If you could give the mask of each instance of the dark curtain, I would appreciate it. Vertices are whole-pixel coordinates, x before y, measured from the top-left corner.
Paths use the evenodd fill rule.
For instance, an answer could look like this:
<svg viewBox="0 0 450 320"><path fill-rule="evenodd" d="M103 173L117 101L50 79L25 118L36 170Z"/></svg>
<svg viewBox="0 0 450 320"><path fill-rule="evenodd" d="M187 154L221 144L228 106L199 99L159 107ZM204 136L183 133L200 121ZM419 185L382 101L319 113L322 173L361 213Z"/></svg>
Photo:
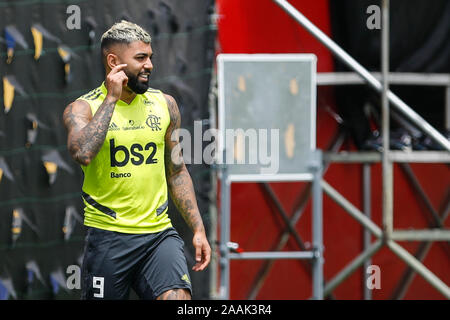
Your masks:
<svg viewBox="0 0 450 320"><path fill-rule="evenodd" d="M81 198L82 170L68 155L66 143L67 136L62 123L62 111L70 102L99 85L105 79L100 54L100 36L115 22L126 19L145 27L152 35L152 45L155 55L151 86L174 96L179 104L182 117L182 127L192 130L194 120L209 119L208 96L214 56L215 29L209 21L214 9L214 0L196 0L184 1L168 0L26 1L0 1L0 76L6 80L0 82L2 97L0 119L0 299L64 299L79 298L80 290L68 290L66 282L71 273L66 273L69 265L81 266L85 229L82 223L83 207ZM208 197L211 170L205 165L188 165L193 179L201 212L207 229L209 228ZM169 214L174 225L185 241L185 250L189 266L194 265L194 252L192 246L192 233L171 203ZM209 271L191 274L195 299L209 298ZM74 11L67 12L68 5L78 5L82 19L80 29L69 30L66 22ZM35 44L31 29L33 25L43 36L41 57L35 60ZM14 98L8 113L2 108L9 102L3 99L3 94L10 86L14 86ZM7 62L9 46L14 48L13 59Z"/></svg>
<svg viewBox="0 0 450 320"><path fill-rule="evenodd" d="M417 0L395 0L390 2L390 72L445 73L450 73L450 2L446 0L427 1ZM333 39L368 70L380 72L381 68L380 58L381 54L381 30L374 29L370 30L367 26L367 19L372 15L365 12L370 5L378 5L381 9L381 1L367 0L330 0L330 8ZM371 118L364 110L364 105L368 104L373 106L376 114L380 115L380 95L367 86L349 86L337 86L335 90L338 109L345 122L345 126L349 131L357 147L362 149L366 140L371 137L372 131L376 129L382 130L376 116ZM392 85L390 89L440 132L445 132L445 87ZM336 58L336 71L352 71L340 61ZM391 123L391 129L395 130L402 127L402 121L395 118Z"/></svg>

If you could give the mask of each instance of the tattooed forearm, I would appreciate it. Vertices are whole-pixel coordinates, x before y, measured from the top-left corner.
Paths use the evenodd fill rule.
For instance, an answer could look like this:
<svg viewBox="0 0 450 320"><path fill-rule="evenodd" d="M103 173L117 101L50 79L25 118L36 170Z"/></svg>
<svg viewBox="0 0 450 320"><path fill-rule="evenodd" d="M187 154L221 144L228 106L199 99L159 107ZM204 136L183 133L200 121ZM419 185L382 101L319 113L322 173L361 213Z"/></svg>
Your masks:
<svg viewBox="0 0 450 320"><path fill-rule="evenodd" d="M181 124L180 114L175 100L171 96L166 96L167 104L171 121L166 133L165 144L165 160L166 176L170 193L174 203L180 213L193 232L204 231L202 219L197 206L193 184L190 176L183 161L181 151L179 148L179 139L178 130Z"/></svg>
<svg viewBox="0 0 450 320"><path fill-rule="evenodd" d="M110 121L115 107L115 101L105 100L90 121L82 117L73 110L74 109L73 104L66 109L63 116L65 124L68 128L72 128L71 134L69 136L69 144L68 142L69 151L74 159L81 164L86 165L97 155L105 139ZM82 128L77 131L77 126ZM83 122L86 124L82 127Z"/></svg>
<svg viewBox="0 0 450 320"><path fill-rule="evenodd" d="M191 178L185 167L179 172L168 179L168 184L171 196L174 203L178 210L181 214L183 218L193 232L204 231L203 222L196 202L195 193Z"/></svg>

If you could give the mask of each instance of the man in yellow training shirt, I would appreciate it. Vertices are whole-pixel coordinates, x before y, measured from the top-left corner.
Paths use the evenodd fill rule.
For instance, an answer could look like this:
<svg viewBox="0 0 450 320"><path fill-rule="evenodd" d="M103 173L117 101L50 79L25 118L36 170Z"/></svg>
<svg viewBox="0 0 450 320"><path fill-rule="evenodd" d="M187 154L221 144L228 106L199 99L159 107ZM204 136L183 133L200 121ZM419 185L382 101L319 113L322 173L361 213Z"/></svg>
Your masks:
<svg viewBox="0 0 450 320"><path fill-rule="evenodd" d="M73 159L80 164L84 174L82 195L85 206L85 224L88 228L82 270L82 299L126 299L132 287L141 299L191 299L192 289L183 248L184 243L172 225L167 212L169 191L174 203L193 232L193 243L196 254L196 263L192 270L197 271L205 270L210 261L211 251L196 201L192 180L182 160L177 132L181 122L177 103L171 96L149 87L149 79L153 67L151 59L153 54L150 35L138 25L122 20L104 33L101 40L102 57L106 72L105 81L97 88L80 97L65 108L63 118L68 134L68 149Z"/></svg>

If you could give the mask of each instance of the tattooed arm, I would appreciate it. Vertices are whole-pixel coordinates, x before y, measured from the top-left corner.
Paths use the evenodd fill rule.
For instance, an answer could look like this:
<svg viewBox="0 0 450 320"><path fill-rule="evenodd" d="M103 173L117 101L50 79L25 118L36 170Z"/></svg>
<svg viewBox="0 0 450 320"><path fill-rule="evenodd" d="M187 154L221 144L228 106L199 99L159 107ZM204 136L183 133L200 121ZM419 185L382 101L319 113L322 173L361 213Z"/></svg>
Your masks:
<svg viewBox="0 0 450 320"><path fill-rule="evenodd" d="M177 104L173 97L165 95L167 102L170 115L170 124L166 132L165 141L165 162L166 176L170 194L174 203L186 222L194 233L193 243L196 253L196 264L193 268L194 271L201 271L210 263L211 249L207 239L202 219L197 205L194 188L191 178L182 158L178 132L181 122L180 115Z"/></svg>
<svg viewBox="0 0 450 320"><path fill-rule="evenodd" d="M63 117L64 124L68 132L68 148L71 155L74 160L82 165L88 165L100 150L106 136L108 128L116 103L119 99L122 91L122 86L126 84L128 79L123 71L120 71L127 65L123 64L113 68L106 78L107 96L93 117L89 104L81 100L77 100L67 106L64 112Z"/></svg>
<svg viewBox="0 0 450 320"><path fill-rule="evenodd" d="M115 104L114 100L105 99L103 103L99 108L94 117L93 117L89 106L87 102L79 100L75 101L67 106L64 112L63 117L64 123L68 132L68 150L73 159L80 164L87 166L99 151L105 139L111 117L114 110Z"/></svg>

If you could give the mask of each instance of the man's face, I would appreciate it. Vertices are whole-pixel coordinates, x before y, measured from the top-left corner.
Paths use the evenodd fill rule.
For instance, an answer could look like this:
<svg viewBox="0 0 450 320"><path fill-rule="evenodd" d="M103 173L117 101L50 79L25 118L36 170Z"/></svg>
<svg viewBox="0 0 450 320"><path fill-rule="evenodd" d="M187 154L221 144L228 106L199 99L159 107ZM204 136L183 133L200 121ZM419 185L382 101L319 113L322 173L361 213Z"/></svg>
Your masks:
<svg viewBox="0 0 450 320"><path fill-rule="evenodd" d="M128 82L127 86L134 92L138 94L142 94L146 92L149 87L149 80L153 65L151 61L151 58L153 54L151 45L140 41L136 41L127 45L123 45L117 55L120 59L120 63L125 63L128 65L123 69L128 78Z"/></svg>

